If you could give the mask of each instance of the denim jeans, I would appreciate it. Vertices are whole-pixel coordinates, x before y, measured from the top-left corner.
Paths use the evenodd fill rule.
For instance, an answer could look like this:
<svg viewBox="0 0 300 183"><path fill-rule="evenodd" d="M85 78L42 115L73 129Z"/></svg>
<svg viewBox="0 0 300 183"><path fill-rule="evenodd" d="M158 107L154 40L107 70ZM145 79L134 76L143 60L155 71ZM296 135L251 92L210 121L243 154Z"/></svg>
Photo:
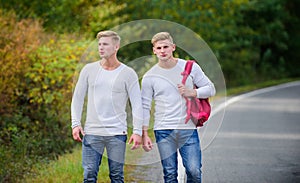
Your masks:
<svg viewBox="0 0 300 183"><path fill-rule="evenodd" d="M105 136L85 135L83 139L82 148L82 164L84 171L84 183L96 183L99 170L99 166L100 166L104 150L106 148L108 158L109 172L109 176L112 183L124 183L124 173L123 168L124 166L125 152L127 136L125 135L109 136Z"/></svg>
<svg viewBox="0 0 300 183"><path fill-rule="evenodd" d="M177 180L178 172L177 150L178 148L180 153L182 157L183 165L185 167L187 176L187 183L196 182L198 183L201 182L201 166L202 168L201 159L201 151L199 137L196 129L194 130L174 129L176 130L156 130L154 131L158 148L160 155L163 169L164 177L164 183L176 183L179 181Z"/></svg>

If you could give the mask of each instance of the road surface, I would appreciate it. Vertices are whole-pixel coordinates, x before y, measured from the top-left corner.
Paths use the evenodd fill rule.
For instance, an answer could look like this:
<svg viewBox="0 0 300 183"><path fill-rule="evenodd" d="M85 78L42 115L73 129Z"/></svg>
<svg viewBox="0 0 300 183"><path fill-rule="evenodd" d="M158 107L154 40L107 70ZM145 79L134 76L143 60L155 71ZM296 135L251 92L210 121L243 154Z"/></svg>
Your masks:
<svg viewBox="0 0 300 183"><path fill-rule="evenodd" d="M200 129L201 145L203 153L203 183L300 183L300 82L293 82L259 90L234 97L231 97L219 103L213 103L213 113L205 128ZM158 158L157 151L149 155L149 153L145 155L142 165L137 166L133 176L139 175L136 182L163 182L160 162L153 160ZM183 182L183 168L179 169L179 182ZM144 163L148 160L152 162L150 164Z"/></svg>
<svg viewBox="0 0 300 183"><path fill-rule="evenodd" d="M235 183L265 183L295 183L300 182L300 81L278 86L256 92L227 106L222 125L215 139L203 152L203 182L212 183L230 182Z"/></svg>

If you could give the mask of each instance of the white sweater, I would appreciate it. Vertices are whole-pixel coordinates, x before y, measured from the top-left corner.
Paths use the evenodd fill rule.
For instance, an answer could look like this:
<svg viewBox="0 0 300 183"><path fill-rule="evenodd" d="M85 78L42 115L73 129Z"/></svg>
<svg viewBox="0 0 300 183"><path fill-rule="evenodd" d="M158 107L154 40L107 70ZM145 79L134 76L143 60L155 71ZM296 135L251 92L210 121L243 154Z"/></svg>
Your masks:
<svg viewBox="0 0 300 183"><path fill-rule="evenodd" d="M154 126L154 130L171 129L195 129L195 126L191 120L185 125L186 111L186 102L184 98L180 94L177 87L177 84L180 84L182 80L182 76L181 74L184 70L185 65L186 61L179 58L177 63L174 67L170 69L166 69L162 68L157 64L152 67L144 76L142 82L142 99L143 105L144 125L149 127L150 113L153 98L155 102ZM198 87L197 92L197 98L207 98L215 95L215 88L213 84L209 79L204 73L198 64L194 63L190 74L186 82L186 86L189 88L193 88L193 83Z"/></svg>
<svg viewBox="0 0 300 183"><path fill-rule="evenodd" d="M133 133L140 135L142 134L143 115L141 97L140 88L137 75L134 70L123 64L122 64L116 69L110 71L102 68L99 61L85 65L81 71L73 95L71 107L71 112L72 128L81 125L81 119L84 101L87 91L88 94L86 122L85 120L84 130L86 134L105 136L109 136L127 134L127 122L126 105L129 97L131 105L133 120Z"/></svg>

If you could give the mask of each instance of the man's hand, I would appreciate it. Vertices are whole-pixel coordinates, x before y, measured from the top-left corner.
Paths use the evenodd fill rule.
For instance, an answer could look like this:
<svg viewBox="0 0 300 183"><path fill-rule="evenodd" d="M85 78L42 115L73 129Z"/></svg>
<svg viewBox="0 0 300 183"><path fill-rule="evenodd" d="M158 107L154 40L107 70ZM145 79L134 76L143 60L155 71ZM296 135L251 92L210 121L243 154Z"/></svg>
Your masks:
<svg viewBox="0 0 300 183"><path fill-rule="evenodd" d="M144 151L148 152L152 150L153 146L151 139L148 135L143 135L143 147Z"/></svg>
<svg viewBox="0 0 300 183"><path fill-rule="evenodd" d="M197 91L194 89L189 89L185 87L186 86L182 84L178 84L178 90L180 94L184 97L197 97Z"/></svg>
<svg viewBox="0 0 300 183"><path fill-rule="evenodd" d="M141 136L136 134L132 134L129 140L128 144L131 144L133 141L133 144L131 148L131 150L135 150L136 149L140 147L138 146L140 146L142 141L142 137Z"/></svg>
<svg viewBox="0 0 300 183"><path fill-rule="evenodd" d="M75 141L82 142L82 140L80 136L81 133L84 137L85 134L81 126L77 126L73 128L72 131L73 138Z"/></svg>

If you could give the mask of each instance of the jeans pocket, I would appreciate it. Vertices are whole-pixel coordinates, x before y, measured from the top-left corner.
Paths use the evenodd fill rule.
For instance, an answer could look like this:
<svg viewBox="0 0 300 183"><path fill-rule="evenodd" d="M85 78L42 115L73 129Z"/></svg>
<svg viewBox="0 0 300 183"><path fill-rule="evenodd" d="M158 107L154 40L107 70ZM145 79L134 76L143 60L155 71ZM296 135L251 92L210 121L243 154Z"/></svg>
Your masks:
<svg viewBox="0 0 300 183"><path fill-rule="evenodd" d="M155 130L154 133L155 133L156 143L158 143L165 139L166 138L168 138L171 134L173 131L174 130Z"/></svg>
<svg viewBox="0 0 300 183"><path fill-rule="evenodd" d="M117 135L114 137L123 142L125 142L127 141L127 135Z"/></svg>

